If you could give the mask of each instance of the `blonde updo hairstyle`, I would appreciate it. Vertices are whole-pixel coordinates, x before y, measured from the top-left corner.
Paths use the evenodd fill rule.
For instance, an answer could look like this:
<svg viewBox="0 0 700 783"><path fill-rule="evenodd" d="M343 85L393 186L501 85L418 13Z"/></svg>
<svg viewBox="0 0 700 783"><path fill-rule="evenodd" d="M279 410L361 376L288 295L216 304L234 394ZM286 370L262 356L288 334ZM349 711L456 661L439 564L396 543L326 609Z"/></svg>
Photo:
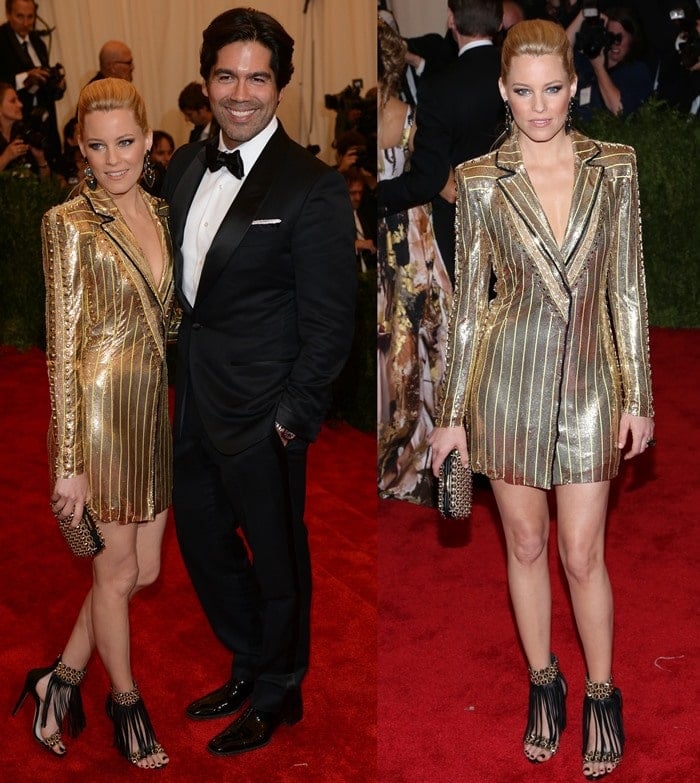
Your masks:
<svg viewBox="0 0 700 783"><path fill-rule="evenodd" d="M513 57L523 55L539 56L546 55L555 55L560 58L571 84L576 78L573 50L563 27L553 22L538 19L519 22L511 27L508 31L503 44L501 58L501 80L506 83Z"/></svg>
<svg viewBox="0 0 700 783"><path fill-rule="evenodd" d="M406 62L407 45L405 40L388 24L380 17L378 17L378 97L379 107L383 109L390 97L399 95L401 89L403 74L405 70Z"/></svg>
<svg viewBox="0 0 700 783"><path fill-rule="evenodd" d="M145 106L143 99L132 83L123 79L109 77L89 83L81 90L78 100L77 114L78 132L82 138L84 127L84 121L87 114L100 111L105 112L117 109L126 109L132 111L137 124L145 134L149 129Z"/></svg>

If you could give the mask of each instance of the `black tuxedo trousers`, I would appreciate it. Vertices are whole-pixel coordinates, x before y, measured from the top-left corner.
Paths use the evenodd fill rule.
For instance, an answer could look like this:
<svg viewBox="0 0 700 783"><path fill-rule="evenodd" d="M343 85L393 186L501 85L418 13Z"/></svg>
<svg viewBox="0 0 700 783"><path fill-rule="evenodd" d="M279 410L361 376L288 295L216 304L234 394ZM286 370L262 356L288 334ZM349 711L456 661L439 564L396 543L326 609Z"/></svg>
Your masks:
<svg viewBox="0 0 700 783"><path fill-rule="evenodd" d="M304 513L307 443L296 438L284 446L273 427L268 436L234 455L220 453L205 433L191 393L187 393L174 452L174 492L176 528L181 551L191 579L209 621L217 637L234 655L232 677L255 682L251 703L259 709L274 712L280 709L286 689L299 686L308 666L311 572L307 533L303 518Z"/></svg>

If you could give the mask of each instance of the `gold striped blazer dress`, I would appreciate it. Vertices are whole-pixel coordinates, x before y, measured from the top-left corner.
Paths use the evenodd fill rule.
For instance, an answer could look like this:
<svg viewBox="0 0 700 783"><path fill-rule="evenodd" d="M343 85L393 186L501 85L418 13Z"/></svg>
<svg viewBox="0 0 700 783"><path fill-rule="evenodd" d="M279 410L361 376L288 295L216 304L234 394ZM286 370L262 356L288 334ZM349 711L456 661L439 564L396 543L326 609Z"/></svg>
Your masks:
<svg viewBox="0 0 700 783"><path fill-rule="evenodd" d="M595 482L613 478L619 469L618 428L621 412L653 417L648 338L648 323L635 152L631 147L591 140L574 131L575 185L563 247L559 248L525 170L516 133L495 152L461 164L456 170L458 194L456 224L456 289L450 316L447 361L436 422L438 426L466 425L472 468L494 479L546 489L558 484ZM496 277L495 297L489 299L491 271Z"/></svg>
<svg viewBox="0 0 700 783"><path fill-rule="evenodd" d="M87 473L91 496L88 506L99 520L125 522L151 520L171 503L172 445L168 409L166 338L173 307L172 249L167 223L168 207L163 201L141 192L160 234L164 263L163 278L154 281L148 262L108 193L99 187L93 192L86 189L80 195L46 212L42 224L43 259L46 287L47 357L51 403L51 419L48 438L51 479Z"/></svg>

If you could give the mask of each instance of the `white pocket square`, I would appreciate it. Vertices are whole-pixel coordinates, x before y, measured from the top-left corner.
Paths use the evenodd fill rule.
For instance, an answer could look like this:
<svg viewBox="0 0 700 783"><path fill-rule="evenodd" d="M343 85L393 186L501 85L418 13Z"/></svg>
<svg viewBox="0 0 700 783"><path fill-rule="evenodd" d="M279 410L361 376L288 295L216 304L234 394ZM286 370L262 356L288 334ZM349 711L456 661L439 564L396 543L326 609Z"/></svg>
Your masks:
<svg viewBox="0 0 700 783"><path fill-rule="evenodd" d="M277 224L281 223L281 218L272 218L270 219L260 219L252 221L251 225L268 225Z"/></svg>

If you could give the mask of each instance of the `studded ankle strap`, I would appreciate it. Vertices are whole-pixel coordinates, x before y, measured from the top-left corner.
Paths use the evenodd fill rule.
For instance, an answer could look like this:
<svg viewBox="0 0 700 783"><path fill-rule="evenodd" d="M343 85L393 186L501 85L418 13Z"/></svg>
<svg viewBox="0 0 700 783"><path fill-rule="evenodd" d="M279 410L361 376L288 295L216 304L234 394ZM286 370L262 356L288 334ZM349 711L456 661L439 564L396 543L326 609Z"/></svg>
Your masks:
<svg viewBox="0 0 700 783"><path fill-rule="evenodd" d="M79 686L82 682L86 674L86 670L78 670L70 667L61 661L59 661L56 666L53 673L59 680L68 685L75 686Z"/></svg>
<svg viewBox="0 0 700 783"><path fill-rule="evenodd" d="M531 683L534 685L546 685L552 683L559 676L558 660L555 655L552 654L552 662L545 668L538 670L534 670L532 667L528 666L528 670Z"/></svg>
<svg viewBox="0 0 700 783"><path fill-rule="evenodd" d="M586 696L590 698L598 701L610 698L614 690L613 685L613 680L612 675L606 682L594 682L589 679L587 674L585 679L586 685Z"/></svg>
<svg viewBox="0 0 700 783"><path fill-rule="evenodd" d="M114 702L119 705L125 707L130 707L136 704L141 698L136 682L134 682L134 687L132 690L124 692L117 692L112 687L111 695Z"/></svg>

